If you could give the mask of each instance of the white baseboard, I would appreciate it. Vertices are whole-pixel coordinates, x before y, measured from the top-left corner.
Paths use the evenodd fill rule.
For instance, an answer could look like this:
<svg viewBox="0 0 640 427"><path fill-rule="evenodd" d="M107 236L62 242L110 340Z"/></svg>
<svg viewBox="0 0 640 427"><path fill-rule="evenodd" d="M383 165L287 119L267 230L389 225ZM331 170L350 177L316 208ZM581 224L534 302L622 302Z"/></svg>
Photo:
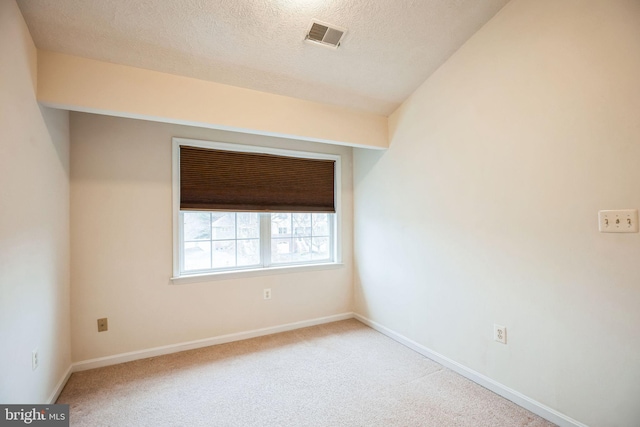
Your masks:
<svg viewBox="0 0 640 427"><path fill-rule="evenodd" d="M62 391L73 371L73 364L68 367L68 368L57 384L53 391L47 400L47 404L54 404L57 399Z"/></svg>
<svg viewBox="0 0 640 427"><path fill-rule="evenodd" d="M513 402L522 407L557 425L561 427L588 427L588 426L561 413L514 390L502 384L440 354L384 326L361 315L354 313L353 317L365 324L430 359L458 373L476 383Z"/></svg>
<svg viewBox="0 0 640 427"><path fill-rule="evenodd" d="M242 332L147 349L77 362L72 364L58 384L48 400L49 403L54 403L72 373L142 359L199 348L253 338L347 319L354 318L400 343L454 371L482 386L561 427L588 427L588 426L489 378L422 345L376 322L356 313L351 312L324 317Z"/></svg>
<svg viewBox="0 0 640 427"><path fill-rule="evenodd" d="M248 339L322 324L349 319L354 317L353 313L350 312L341 314L318 318L248 331L181 343L157 347L98 358L73 363L71 371L75 372L123 363L131 361L179 352L204 347Z"/></svg>

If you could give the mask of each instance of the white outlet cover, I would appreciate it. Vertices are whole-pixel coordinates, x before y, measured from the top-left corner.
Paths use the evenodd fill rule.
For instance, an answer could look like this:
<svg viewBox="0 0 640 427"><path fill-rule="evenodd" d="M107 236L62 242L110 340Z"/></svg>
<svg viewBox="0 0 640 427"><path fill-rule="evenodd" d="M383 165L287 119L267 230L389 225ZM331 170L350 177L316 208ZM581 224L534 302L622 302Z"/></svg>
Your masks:
<svg viewBox="0 0 640 427"><path fill-rule="evenodd" d="M602 210L598 212L599 226L599 231L605 233L638 233L638 210L634 209L626 209L624 210Z"/></svg>
<svg viewBox="0 0 640 427"><path fill-rule="evenodd" d="M507 332L506 327L502 325L494 324L494 340L503 344L507 344Z"/></svg>

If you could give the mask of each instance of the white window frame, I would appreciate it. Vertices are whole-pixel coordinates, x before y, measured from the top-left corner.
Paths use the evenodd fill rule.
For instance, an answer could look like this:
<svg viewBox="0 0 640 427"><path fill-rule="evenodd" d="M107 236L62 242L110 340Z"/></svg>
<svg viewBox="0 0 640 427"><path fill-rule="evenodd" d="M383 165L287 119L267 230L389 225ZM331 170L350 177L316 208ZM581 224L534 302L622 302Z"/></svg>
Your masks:
<svg viewBox="0 0 640 427"><path fill-rule="evenodd" d="M342 250L341 246L342 234L341 193L341 156L336 154L330 154L237 144L173 137L172 142L172 204L173 226L173 272L172 283L177 284L229 278L257 276L311 270L338 268L342 266ZM333 260L305 263L279 264L262 267L237 268L226 270L212 271L198 274L182 273L180 270L182 254L180 248L182 228L180 218L180 149L182 145L194 147L241 152L268 154L292 157L329 160L335 161L334 191L335 197L335 211L333 225L332 248ZM260 241L271 238L270 221L267 222L267 215L260 215ZM261 250L269 250L270 246L261 244ZM266 253L262 253L260 258L264 261Z"/></svg>

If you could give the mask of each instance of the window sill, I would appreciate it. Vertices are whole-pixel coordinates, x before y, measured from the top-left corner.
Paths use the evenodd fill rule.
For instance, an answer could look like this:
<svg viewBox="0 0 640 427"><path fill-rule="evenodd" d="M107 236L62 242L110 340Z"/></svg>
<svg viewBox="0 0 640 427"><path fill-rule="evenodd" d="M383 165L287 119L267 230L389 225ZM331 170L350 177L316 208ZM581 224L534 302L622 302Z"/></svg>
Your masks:
<svg viewBox="0 0 640 427"><path fill-rule="evenodd" d="M171 278L172 284L181 284L196 283L219 280L225 280L272 275L295 273L324 270L337 269L345 267L343 263L322 263L320 264L314 264L274 267L245 270L225 271L215 273L211 273L192 275L184 275Z"/></svg>

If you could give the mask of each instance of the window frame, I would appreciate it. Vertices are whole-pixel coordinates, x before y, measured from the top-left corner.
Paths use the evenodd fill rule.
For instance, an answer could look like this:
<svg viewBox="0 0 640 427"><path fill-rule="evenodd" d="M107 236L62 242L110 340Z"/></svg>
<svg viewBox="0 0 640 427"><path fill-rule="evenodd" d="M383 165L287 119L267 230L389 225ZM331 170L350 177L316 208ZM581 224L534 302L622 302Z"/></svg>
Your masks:
<svg viewBox="0 0 640 427"><path fill-rule="evenodd" d="M289 272L342 267L342 255L341 246L342 234L341 197L341 156L337 154L332 154L239 144L174 137L172 141L172 205L173 227L173 275L171 279L172 283L181 283L198 282L217 279L254 276L285 273ZM260 237L261 265L257 267L239 267L202 271L191 273L181 271L183 251L181 252L183 227L180 206L180 149L182 145L205 148L241 152L268 154L292 157L329 160L335 161L334 178L335 210L333 215L331 243L332 260L326 261L315 261L264 265L266 252L271 250L271 228L270 213L259 216L260 226ZM269 240L269 244L262 244L265 238Z"/></svg>

